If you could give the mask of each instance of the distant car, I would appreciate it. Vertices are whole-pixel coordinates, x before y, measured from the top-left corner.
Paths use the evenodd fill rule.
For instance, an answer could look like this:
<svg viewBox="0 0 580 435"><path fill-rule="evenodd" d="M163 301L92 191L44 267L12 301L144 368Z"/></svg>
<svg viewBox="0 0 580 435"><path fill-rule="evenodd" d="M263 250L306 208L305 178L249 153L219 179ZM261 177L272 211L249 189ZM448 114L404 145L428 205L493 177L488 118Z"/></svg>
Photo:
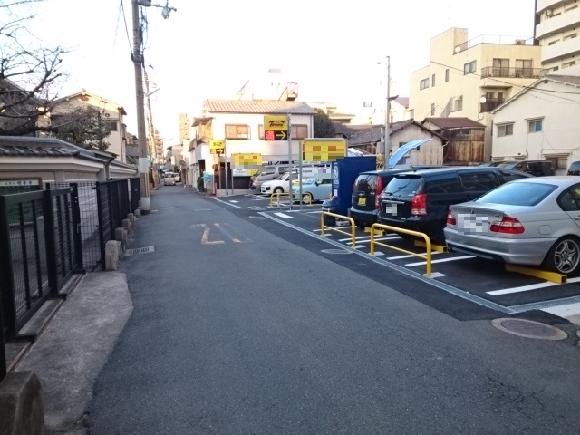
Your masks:
<svg viewBox="0 0 580 435"><path fill-rule="evenodd" d="M499 187L478 199L465 203L451 206L447 221L447 226L444 231L448 246L451 251L467 253L490 259L499 259L508 263L533 266L543 265L561 274L570 275L578 272L580 260L580 177L547 177L516 180Z"/></svg>
<svg viewBox="0 0 580 435"><path fill-rule="evenodd" d="M440 243L444 242L443 230L450 206L456 204L472 200L486 193L511 180L531 177L531 175L522 172L502 169L493 167L447 167L443 168L409 171L394 175L391 181L384 190L381 199L381 206L378 216L378 222L386 225L405 228L427 234L434 241Z"/></svg>
<svg viewBox="0 0 580 435"><path fill-rule="evenodd" d="M163 177L162 179L164 186L175 186L176 184L176 180L174 174L169 172L166 172Z"/></svg>
<svg viewBox="0 0 580 435"><path fill-rule="evenodd" d="M580 174L580 161L574 161L570 166L567 171L567 175L570 176L579 176Z"/></svg>
<svg viewBox="0 0 580 435"><path fill-rule="evenodd" d="M302 199L305 204L309 204L327 199L331 196L332 190L332 178L331 174L325 174L325 176L320 176L303 180L302 186ZM295 201L299 201L300 197L300 186L298 185L293 187L293 197Z"/></svg>
<svg viewBox="0 0 580 435"><path fill-rule="evenodd" d="M551 176L555 176L555 169L552 161L546 160L515 160L511 161L492 162L490 165L503 169L508 169L517 170L528 173L536 177Z"/></svg>

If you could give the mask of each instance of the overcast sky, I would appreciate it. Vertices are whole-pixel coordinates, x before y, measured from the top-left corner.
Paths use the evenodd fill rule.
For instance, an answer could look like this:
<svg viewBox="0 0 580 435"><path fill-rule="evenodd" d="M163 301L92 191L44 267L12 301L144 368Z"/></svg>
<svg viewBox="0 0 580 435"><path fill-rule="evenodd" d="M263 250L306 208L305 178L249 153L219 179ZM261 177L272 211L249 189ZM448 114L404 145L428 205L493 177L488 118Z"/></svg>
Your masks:
<svg viewBox="0 0 580 435"><path fill-rule="evenodd" d="M385 67L377 64L388 54L392 57L393 94L408 96L410 72L428 63L429 38L453 26L470 28L470 39L481 34L500 34L531 38L533 31L534 0L295 0L283 2L267 0L170 0L170 4L178 9L168 20L161 19L161 8L146 8L149 25L145 56L150 77L161 89L152 96L155 124L168 143L177 137L177 114L182 111L198 114L205 98L232 98L244 83L272 68L282 69L288 79L299 82L299 100L359 104L381 92ZM35 37L44 44L61 44L70 51L65 57L64 68L70 75L61 91L62 95L85 88L119 103L126 108L128 129L136 133L134 85L129 43L120 7L122 0L48 0L34 7L36 17L30 28ZM130 0L123 0L129 35L131 31Z"/></svg>

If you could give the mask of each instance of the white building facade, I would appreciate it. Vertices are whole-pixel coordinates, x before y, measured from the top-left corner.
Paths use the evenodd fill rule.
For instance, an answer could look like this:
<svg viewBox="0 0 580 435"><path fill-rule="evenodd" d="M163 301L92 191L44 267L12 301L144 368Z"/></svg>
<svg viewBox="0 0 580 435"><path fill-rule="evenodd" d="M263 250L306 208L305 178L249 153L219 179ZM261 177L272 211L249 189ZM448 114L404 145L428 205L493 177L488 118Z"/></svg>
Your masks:
<svg viewBox="0 0 580 435"><path fill-rule="evenodd" d="M564 174L572 162L580 159L580 89L580 77L573 76L549 75L521 92L494 112L492 160L530 159L545 159L553 161L557 174Z"/></svg>

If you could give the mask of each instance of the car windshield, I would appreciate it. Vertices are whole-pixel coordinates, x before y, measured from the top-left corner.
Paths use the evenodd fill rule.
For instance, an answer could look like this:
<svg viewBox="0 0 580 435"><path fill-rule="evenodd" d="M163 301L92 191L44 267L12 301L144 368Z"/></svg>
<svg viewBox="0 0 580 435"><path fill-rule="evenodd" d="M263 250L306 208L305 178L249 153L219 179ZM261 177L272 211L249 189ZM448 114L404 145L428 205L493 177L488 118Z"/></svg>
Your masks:
<svg viewBox="0 0 580 435"><path fill-rule="evenodd" d="M490 203L495 204L532 207L536 205L544 199L558 187L556 185L531 182L510 182L495 189L475 201L478 203Z"/></svg>
<svg viewBox="0 0 580 435"><path fill-rule="evenodd" d="M384 196L388 196L409 197L413 196L417 193L421 186L421 178L416 176L397 176L392 179L387 186L384 192Z"/></svg>
<svg viewBox="0 0 580 435"><path fill-rule="evenodd" d="M505 169L514 169L517 164L517 162L504 162L499 164L498 163L497 167Z"/></svg>

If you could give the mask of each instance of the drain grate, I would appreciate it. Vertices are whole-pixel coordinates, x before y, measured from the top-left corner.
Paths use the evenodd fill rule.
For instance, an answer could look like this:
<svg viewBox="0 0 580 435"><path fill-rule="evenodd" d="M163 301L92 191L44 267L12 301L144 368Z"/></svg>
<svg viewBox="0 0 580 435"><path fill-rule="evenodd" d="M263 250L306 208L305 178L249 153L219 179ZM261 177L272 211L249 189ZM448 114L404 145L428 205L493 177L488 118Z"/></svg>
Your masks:
<svg viewBox="0 0 580 435"><path fill-rule="evenodd" d="M510 334L533 339L554 340L563 340L567 338L567 334L563 331L551 325L546 324L524 319L510 318L499 318L492 321L493 326L502 331Z"/></svg>
<svg viewBox="0 0 580 435"><path fill-rule="evenodd" d="M125 253L125 256L129 256L142 255L152 253L155 251L154 246L147 246L145 247L127 249Z"/></svg>

